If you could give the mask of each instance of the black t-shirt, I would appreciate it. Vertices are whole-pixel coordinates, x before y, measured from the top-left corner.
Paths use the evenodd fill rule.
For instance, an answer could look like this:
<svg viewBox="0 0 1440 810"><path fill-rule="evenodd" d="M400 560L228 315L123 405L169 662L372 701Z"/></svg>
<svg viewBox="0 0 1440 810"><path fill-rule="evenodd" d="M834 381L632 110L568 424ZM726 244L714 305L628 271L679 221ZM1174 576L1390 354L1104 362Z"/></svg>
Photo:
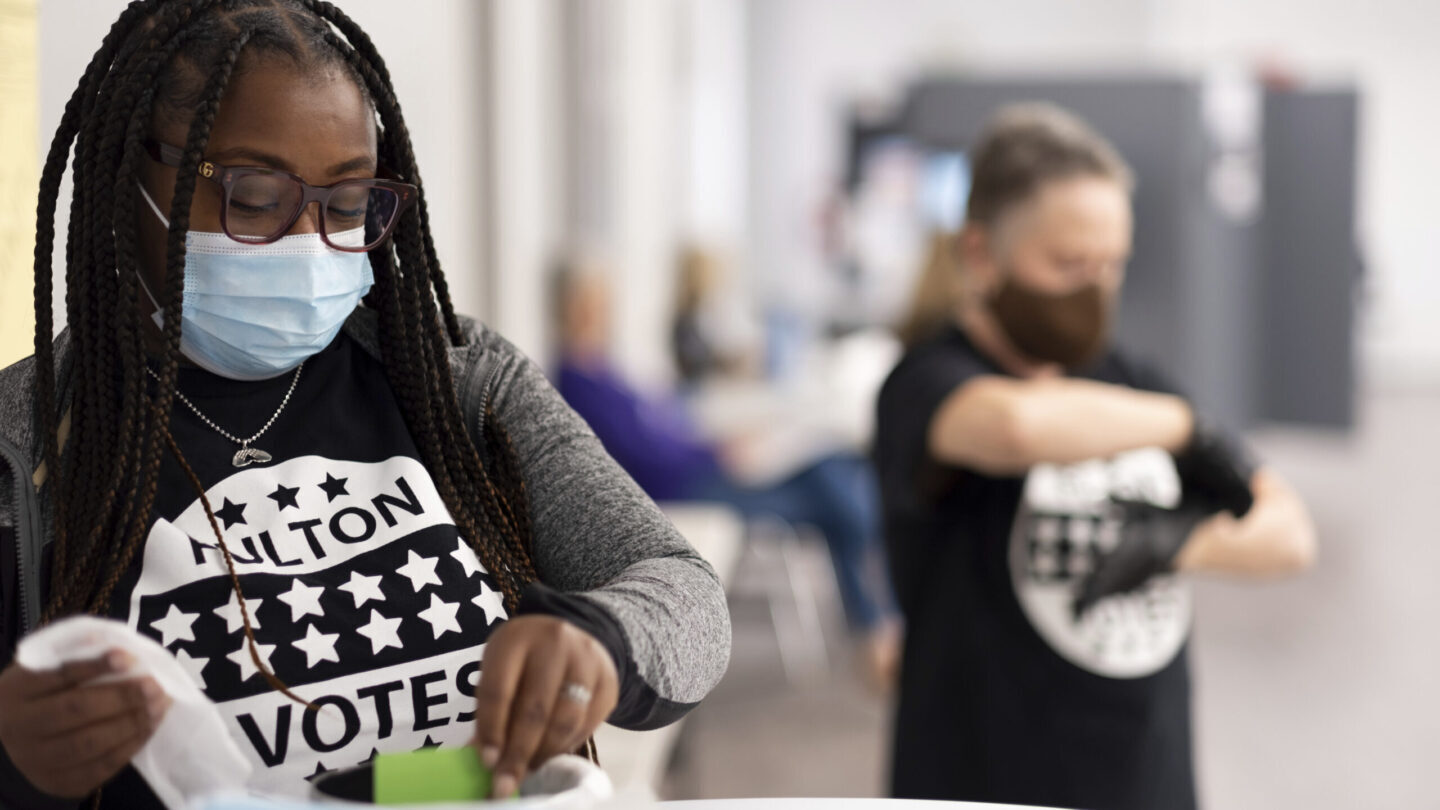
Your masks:
<svg viewBox="0 0 1440 810"><path fill-rule="evenodd" d="M891 568L908 627L892 763L895 796L1095 808L1194 808L1187 647L1191 610L1189 590L1174 576L1156 577L1141 591L1105 599L1077 623L1069 608L1083 575L1119 540L1119 521L1108 502L1114 494L1174 507L1180 487L1170 456L1157 448L1071 466L1038 465L1023 477L994 477L938 463L927 453L926 437L931 420L944 398L970 378L1005 373L981 354L958 329L909 351L886 382L879 399L876 460L880 475ZM1157 376L1113 351L1079 376L1149 390L1172 390Z"/></svg>
<svg viewBox="0 0 1440 810"><path fill-rule="evenodd" d="M323 710L311 713L270 687L251 661L228 572L196 491L171 455L163 457L152 531L116 590L112 614L171 650L219 708L235 741L256 769L252 785L283 794L304 795L307 776L364 762L378 752L410 751L429 745L464 746L473 734L474 691L485 640L508 617L495 581L463 541L423 464L380 363L344 334L305 364L289 402L254 447L273 455L273 461L237 468L231 461L238 447L177 402L170 429L205 490L237 569L261 655L282 681ZM275 413L292 381L290 373L261 383L235 382L189 367L181 370L178 389L215 424L238 436L251 436ZM106 804L128 808L148 806L143 784L129 771L105 789Z"/></svg>

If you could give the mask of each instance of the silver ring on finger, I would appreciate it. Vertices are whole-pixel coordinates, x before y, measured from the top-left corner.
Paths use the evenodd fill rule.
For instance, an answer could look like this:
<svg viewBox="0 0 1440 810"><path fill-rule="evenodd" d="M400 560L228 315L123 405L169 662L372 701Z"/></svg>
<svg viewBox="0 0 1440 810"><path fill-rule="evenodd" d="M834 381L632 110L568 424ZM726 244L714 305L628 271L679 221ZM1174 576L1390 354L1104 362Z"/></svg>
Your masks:
<svg viewBox="0 0 1440 810"><path fill-rule="evenodd" d="M587 705L592 699L593 695L591 690L582 684L574 682L566 682L562 689L562 697L579 705Z"/></svg>

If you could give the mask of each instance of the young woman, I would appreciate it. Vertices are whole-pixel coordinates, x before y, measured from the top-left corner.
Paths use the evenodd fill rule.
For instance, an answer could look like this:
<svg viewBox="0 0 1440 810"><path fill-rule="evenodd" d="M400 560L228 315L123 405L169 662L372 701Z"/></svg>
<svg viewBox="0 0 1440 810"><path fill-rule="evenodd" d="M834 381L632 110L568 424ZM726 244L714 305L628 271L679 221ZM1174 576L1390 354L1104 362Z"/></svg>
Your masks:
<svg viewBox="0 0 1440 810"><path fill-rule="evenodd" d="M1053 107L1023 106L1001 112L973 150L973 183L949 285L930 280L905 331L912 343L880 393L877 450L892 567L907 628L893 755L893 789L897 796L1099 808L1194 808L1187 643L1191 613L1190 593L1176 572L1287 573L1307 567L1314 553L1314 531L1302 502L1271 470L1253 469L1229 440L1199 424L1189 403L1156 373L1110 345L1110 326L1131 245L1130 173L1112 147L1081 122ZM936 316L928 298L948 287L952 305Z"/></svg>
<svg viewBox="0 0 1440 810"><path fill-rule="evenodd" d="M255 768L255 787L303 795L308 777L386 752L470 743L498 771L496 793L506 793L540 760L581 747L601 721L643 730L675 721L706 694L726 668L730 626L715 573L679 536L528 361L498 335L454 313L434 251L418 169L385 66L366 34L332 5L318 0L146 0L128 6L100 47L67 106L43 173L36 242L36 355L0 373L0 628L6 662L22 634L79 612L115 617L167 647L214 701ZM0 806L71 807L99 791L99 805L141 809L157 802L128 763L162 719L168 702L150 680L90 685L125 662L106 656L45 673L8 665L0 676ZM68 328L52 344L51 249L57 192L73 141L75 186L65 260Z"/></svg>

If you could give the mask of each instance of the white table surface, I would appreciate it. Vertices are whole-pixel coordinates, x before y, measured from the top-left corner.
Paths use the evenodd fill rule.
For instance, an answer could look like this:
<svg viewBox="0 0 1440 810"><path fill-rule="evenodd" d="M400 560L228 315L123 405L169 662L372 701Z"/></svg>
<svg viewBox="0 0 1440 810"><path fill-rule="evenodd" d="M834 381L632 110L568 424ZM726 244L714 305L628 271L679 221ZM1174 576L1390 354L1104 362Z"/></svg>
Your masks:
<svg viewBox="0 0 1440 810"><path fill-rule="evenodd" d="M1025 806L983 803L893 799L881 798L750 798L746 799L721 799L663 802L658 806L669 810L1026 810ZM1042 810L1040 807L1027 810Z"/></svg>

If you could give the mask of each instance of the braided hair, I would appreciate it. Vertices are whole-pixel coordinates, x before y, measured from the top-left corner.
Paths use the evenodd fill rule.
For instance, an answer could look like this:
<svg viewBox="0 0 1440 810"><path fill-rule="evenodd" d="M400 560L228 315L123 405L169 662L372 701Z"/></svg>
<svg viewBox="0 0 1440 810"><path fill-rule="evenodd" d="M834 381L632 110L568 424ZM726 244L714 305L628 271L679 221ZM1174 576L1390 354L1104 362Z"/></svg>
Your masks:
<svg viewBox="0 0 1440 810"><path fill-rule="evenodd" d="M273 686L290 694L259 658L238 578L204 490L168 431L177 382L186 235L199 165L227 83L257 57L288 60L298 71L337 68L354 80L375 111L380 165L421 189L418 204L406 210L389 241L369 253L376 281L363 303L378 314L382 362L407 426L457 528L495 578L512 613L524 585L537 577L530 553L529 507L516 452L503 425L486 412L485 463L468 433L450 370L447 352L467 339L453 309L431 236L424 193L410 139L385 65L366 33L332 4L321 0L135 0L110 29L69 100L44 165L37 210L35 277L36 432L41 438L54 518L53 555L43 622L76 613L106 613L117 583L149 532L163 452L173 455L198 493L223 553L242 611L252 659ZM169 218L164 281L157 293L163 317L158 353L148 349L138 298L140 262L136 217L138 174L153 119L182 123L190 115ZM71 335L72 370L57 386L51 306L54 223L59 187L73 143L74 188L66 246L66 313Z"/></svg>

